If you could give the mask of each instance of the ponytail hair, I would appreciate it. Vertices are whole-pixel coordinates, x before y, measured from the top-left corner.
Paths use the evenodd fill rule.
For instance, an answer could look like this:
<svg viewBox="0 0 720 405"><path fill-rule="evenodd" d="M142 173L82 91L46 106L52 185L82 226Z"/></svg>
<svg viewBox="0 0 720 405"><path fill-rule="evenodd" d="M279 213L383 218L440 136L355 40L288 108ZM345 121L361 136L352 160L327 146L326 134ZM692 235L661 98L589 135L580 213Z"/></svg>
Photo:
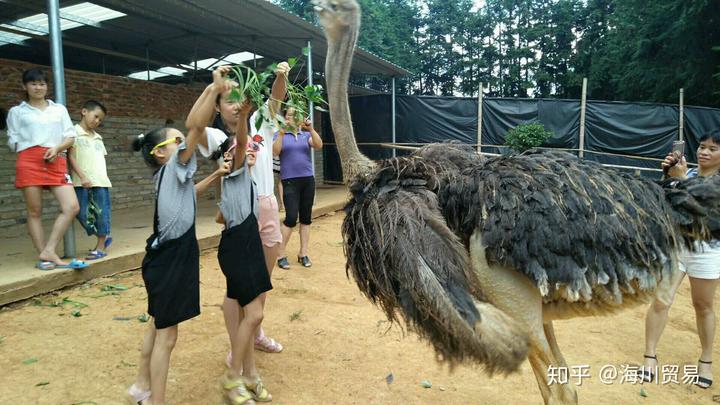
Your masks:
<svg viewBox="0 0 720 405"><path fill-rule="evenodd" d="M134 138L132 144L132 150L140 152L146 164L153 169L159 169L161 166L154 156L149 153L154 149L154 147L164 141L170 128L164 127L154 129L144 134L141 134Z"/></svg>

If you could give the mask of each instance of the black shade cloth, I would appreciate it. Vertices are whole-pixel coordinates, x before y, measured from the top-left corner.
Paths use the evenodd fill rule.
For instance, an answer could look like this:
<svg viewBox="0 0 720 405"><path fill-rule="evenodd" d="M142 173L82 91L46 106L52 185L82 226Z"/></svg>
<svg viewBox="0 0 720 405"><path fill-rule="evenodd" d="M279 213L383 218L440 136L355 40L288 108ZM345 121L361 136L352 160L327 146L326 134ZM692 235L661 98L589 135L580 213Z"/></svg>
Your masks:
<svg viewBox="0 0 720 405"><path fill-rule="evenodd" d="M601 155L593 152L611 153L661 159L671 150L673 141L679 138L679 108L675 105L597 101L588 101L586 107L585 134L585 158L603 163L642 168L659 168L659 162L627 157ZM396 96L396 142L421 144L454 140L469 144L477 144L477 127L478 99L471 98L421 96ZM483 98L482 145L503 145L507 131L521 124L538 122L555 135L542 146L556 148L579 149L580 100ZM350 106L357 143L392 143L391 95L371 95L350 98ZM684 132L687 143L686 154L689 162L695 163L699 138L709 132L720 129L720 109L700 107L685 107ZM324 114L323 141L330 144L324 147L324 179L332 181L342 181L341 167L330 125L329 115ZM375 145L361 145L360 150L373 160L392 157L392 150ZM507 152L506 148L483 146L482 151L492 153ZM402 155L409 152L397 150L397 154Z"/></svg>

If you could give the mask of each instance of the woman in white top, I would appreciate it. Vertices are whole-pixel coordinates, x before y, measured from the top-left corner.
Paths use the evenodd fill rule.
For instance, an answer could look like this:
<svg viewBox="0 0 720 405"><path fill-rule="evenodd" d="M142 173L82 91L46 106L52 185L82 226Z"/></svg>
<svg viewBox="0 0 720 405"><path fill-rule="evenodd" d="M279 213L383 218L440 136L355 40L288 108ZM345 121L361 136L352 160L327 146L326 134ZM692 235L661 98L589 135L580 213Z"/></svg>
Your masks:
<svg viewBox="0 0 720 405"><path fill-rule="evenodd" d="M697 329L701 345L701 352L698 362L696 385L705 390L712 385L712 353L715 330L715 316L713 308L714 297L720 275L720 240L697 243L696 252L687 252L681 255L680 269L682 272L671 289L670 302L666 303L656 300L650 307L646 317L644 366L641 372L644 380L650 382L659 377L657 370L661 368L656 355L656 346L668 319L669 309L675 294L685 275L689 276L692 301L695 311ZM683 178L702 176L717 176L720 170L720 130L701 137L697 152L699 168L688 170L684 156L678 161L669 153L662 165L670 177Z"/></svg>
<svg viewBox="0 0 720 405"><path fill-rule="evenodd" d="M250 135L247 146L256 153L256 160L251 175L257 186L259 210L258 224L268 271L271 276L282 240L277 201L274 195L274 181L272 169L272 137L274 130L271 123L263 122L259 128L255 127L257 112L249 118ZM216 114L212 127L206 128L206 136L199 140L198 149L206 157L217 160L232 144L232 139L235 134L241 103L229 101L230 89L222 92L215 91L212 98L203 100L203 113L190 112L186 120L186 127L190 128L207 125L214 110ZM276 77L272 86L270 98L267 102L272 113L280 110L280 102L286 97L287 85L287 75L290 69L288 62L280 62L275 69ZM227 327L232 339L242 317L237 308L237 304L225 296L223 307ZM260 326L255 339L255 349L271 353L277 353L283 350L282 344L267 336ZM232 361L229 353L227 360L228 364ZM264 306L266 293L261 298Z"/></svg>
<svg viewBox="0 0 720 405"><path fill-rule="evenodd" d="M21 190L25 201L28 213L27 224L32 241L39 255L39 261L36 266L41 270L51 270L57 268L82 268L88 266L83 261L73 260L69 263L63 260L56 254L55 250L61 238L79 211L79 206L67 168L66 150L73 145L76 134L68 113L64 106L45 99L48 90L47 77L43 71L38 69L28 69L23 74L23 86L27 95L27 100L9 110L7 121L8 144L12 151L17 153L15 187ZM42 215L42 197L43 189L49 189L59 203L60 212L54 223L49 239L45 241L41 219Z"/></svg>

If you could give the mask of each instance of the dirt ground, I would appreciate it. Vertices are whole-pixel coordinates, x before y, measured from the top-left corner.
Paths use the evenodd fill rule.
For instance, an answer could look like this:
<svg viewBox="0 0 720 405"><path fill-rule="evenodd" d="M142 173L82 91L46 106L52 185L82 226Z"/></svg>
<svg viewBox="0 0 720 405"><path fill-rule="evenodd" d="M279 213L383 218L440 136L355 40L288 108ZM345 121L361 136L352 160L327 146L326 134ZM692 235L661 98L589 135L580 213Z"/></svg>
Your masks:
<svg viewBox="0 0 720 405"><path fill-rule="evenodd" d="M274 287L268 302L264 326L268 334L286 345L282 354L257 354L262 376L276 404L414 404L437 403L466 404L500 404L543 403L528 363L513 375L488 377L480 368L468 365L452 370L437 361L429 345L394 325L391 329L380 311L369 303L345 275L340 230L341 214L318 219L313 227L311 253L315 266L308 270L295 265L288 271L276 269L273 275ZM140 341L146 324L137 319L146 309L145 293L139 271L129 272L3 308L0 313L0 404L122 404L125 390L136 374ZM589 377L577 388L580 402L597 404L640 403L720 403L720 384L707 391L685 384L645 385L601 382L599 376L602 366L638 365L643 352L643 323L645 307L636 307L613 317L576 319L556 323L556 334L570 366L590 365ZM179 340L172 357L168 386L170 404L221 404L222 400L219 382L228 345L220 304L224 293L224 280L212 250L201 257L201 316L180 325ZM700 352L687 280L674 305L658 353L662 363L680 366L693 363ZM298 247L296 234L289 249L291 257ZM421 386L423 379L433 384L431 388ZM714 358L720 362L720 350L716 349Z"/></svg>

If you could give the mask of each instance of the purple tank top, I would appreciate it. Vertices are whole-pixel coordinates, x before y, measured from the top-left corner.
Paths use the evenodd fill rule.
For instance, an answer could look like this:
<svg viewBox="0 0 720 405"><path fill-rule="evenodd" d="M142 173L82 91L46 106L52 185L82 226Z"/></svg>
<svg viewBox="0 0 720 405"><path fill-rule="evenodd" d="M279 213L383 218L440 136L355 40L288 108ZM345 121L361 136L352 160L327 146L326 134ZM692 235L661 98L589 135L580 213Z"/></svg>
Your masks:
<svg viewBox="0 0 720 405"><path fill-rule="evenodd" d="M294 178L314 176L311 158L311 149L309 143L311 135L308 131L301 131L296 137L289 133L283 134L282 146L282 150L280 154L280 176L282 180ZM276 132L275 138L279 135Z"/></svg>

